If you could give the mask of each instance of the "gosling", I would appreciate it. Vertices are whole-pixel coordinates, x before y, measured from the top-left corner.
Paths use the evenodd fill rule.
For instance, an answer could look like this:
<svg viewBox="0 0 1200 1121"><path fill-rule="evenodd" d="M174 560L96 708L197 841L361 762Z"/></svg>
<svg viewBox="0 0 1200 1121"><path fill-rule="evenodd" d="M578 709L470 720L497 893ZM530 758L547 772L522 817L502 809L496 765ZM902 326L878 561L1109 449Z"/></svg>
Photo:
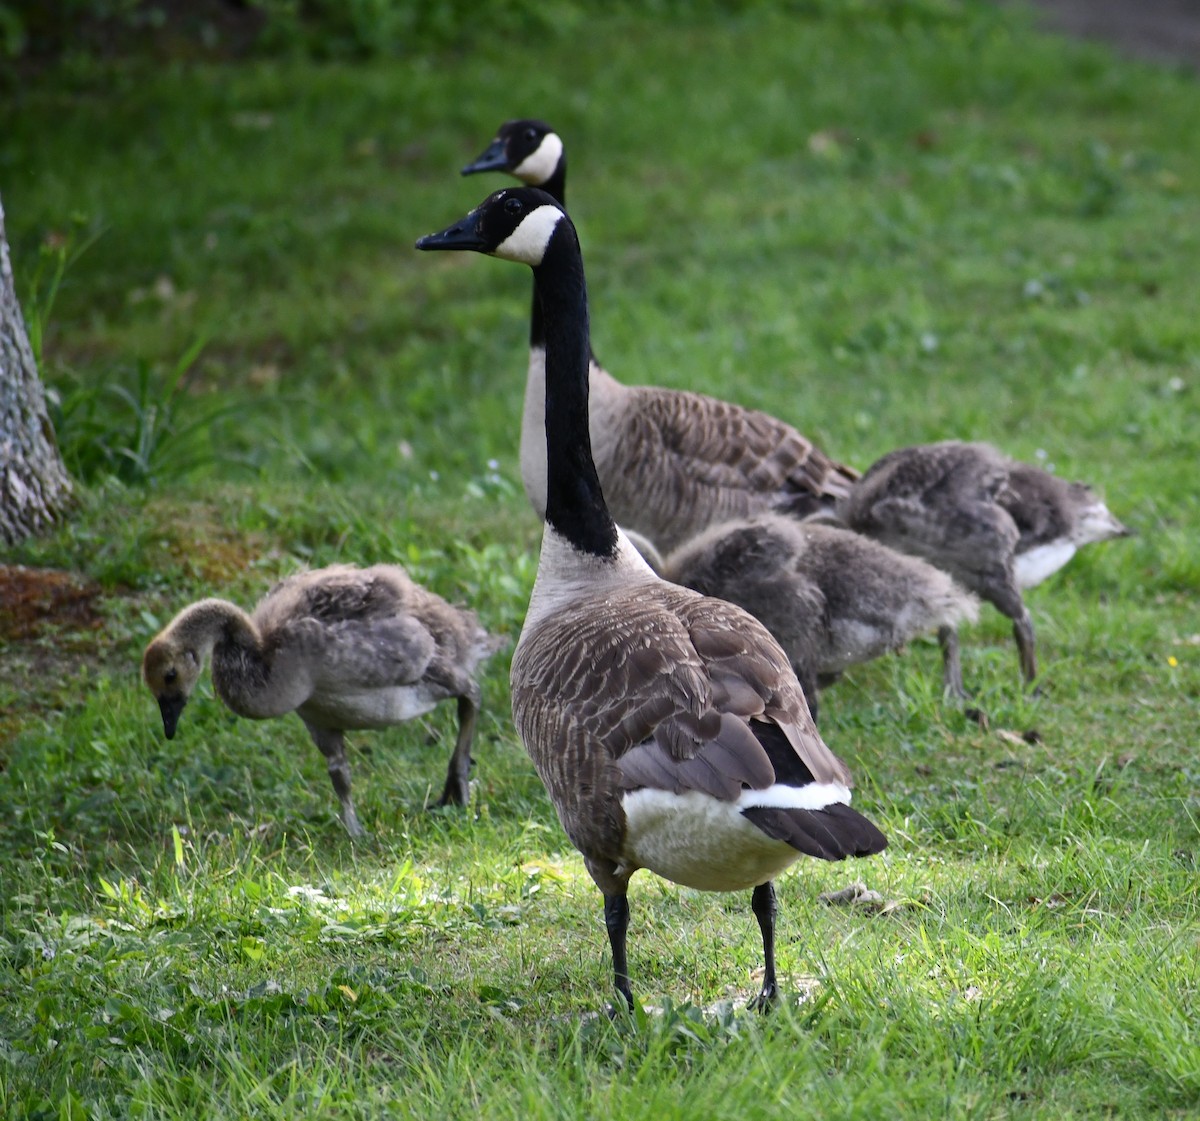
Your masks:
<svg viewBox="0 0 1200 1121"><path fill-rule="evenodd" d="M216 695L238 716L264 720L296 711L325 758L347 832L355 838L366 836L351 798L351 770L345 754L344 731L394 726L432 710L442 700L458 698L459 730L439 806L468 804L472 744L481 698L475 670L503 643L487 633L471 611L453 605L414 582L401 567L337 565L291 575L272 588L250 614L228 601L210 597L187 606L149 644L143 657L142 676L159 704L166 738L174 738L180 716L209 657Z"/></svg>
<svg viewBox="0 0 1200 1121"><path fill-rule="evenodd" d="M978 618L978 600L936 567L845 529L767 513L714 526L661 559L651 544L637 537L634 544L660 576L706 595L730 601L752 614L769 629L788 656L815 720L818 714L818 691L835 682L846 669L900 648L915 637Z"/></svg>

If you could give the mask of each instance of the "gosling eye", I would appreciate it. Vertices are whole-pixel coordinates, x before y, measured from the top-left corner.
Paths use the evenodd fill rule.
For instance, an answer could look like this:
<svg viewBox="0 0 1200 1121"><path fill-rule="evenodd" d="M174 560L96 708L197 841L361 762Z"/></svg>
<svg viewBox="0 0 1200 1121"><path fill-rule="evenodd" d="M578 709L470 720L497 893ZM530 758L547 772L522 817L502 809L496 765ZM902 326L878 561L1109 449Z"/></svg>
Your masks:
<svg viewBox="0 0 1200 1121"><path fill-rule="evenodd" d="M515 197L509 197L504 204L504 208L507 213L515 215L521 213L523 206L521 200Z"/></svg>
<svg viewBox="0 0 1200 1121"><path fill-rule="evenodd" d="M175 684L178 678L178 671L174 667L165 672L163 678L164 684L169 685Z"/></svg>

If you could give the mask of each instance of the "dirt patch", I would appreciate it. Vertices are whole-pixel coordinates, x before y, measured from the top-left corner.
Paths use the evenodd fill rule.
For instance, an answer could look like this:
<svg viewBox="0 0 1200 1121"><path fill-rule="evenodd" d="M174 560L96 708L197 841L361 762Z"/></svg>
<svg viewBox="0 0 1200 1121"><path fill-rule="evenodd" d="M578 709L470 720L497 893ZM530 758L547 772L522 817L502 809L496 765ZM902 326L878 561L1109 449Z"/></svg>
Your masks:
<svg viewBox="0 0 1200 1121"><path fill-rule="evenodd" d="M22 566L0 566L0 639L11 640L28 639L50 626L76 631L98 629L104 621L95 603L101 592L98 585L83 580L74 574L60 570L29 568Z"/></svg>
<svg viewBox="0 0 1200 1121"><path fill-rule="evenodd" d="M7 767L6 749L29 716L56 703L61 685L92 664L96 656L96 639L91 636L105 624L99 601L102 588L72 573L60 570L0 565L0 695L0 772ZM13 705L4 704L5 696L13 699Z"/></svg>

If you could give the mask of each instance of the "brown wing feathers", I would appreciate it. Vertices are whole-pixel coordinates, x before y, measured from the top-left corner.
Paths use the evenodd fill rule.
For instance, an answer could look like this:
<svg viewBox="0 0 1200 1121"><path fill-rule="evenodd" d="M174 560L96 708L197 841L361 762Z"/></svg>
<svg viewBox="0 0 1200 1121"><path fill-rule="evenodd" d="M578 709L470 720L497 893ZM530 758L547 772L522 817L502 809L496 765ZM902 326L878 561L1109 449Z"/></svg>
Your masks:
<svg viewBox="0 0 1200 1121"><path fill-rule="evenodd" d="M831 460L791 426L768 415L699 394L646 387L630 388L612 453L599 465L606 500L617 521L644 532L667 551L710 524L768 509L803 518L846 497L858 473Z"/></svg>
<svg viewBox="0 0 1200 1121"><path fill-rule="evenodd" d="M583 757L595 756L620 765L610 779L625 790L644 785L676 791L693 788L733 801L744 787L762 789L774 782L778 771L758 741L766 728L786 746L801 781L850 782L846 768L819 738L786 659L763 626L731 605L669 585L656 585L652 602L642 600L637 592L607 598L568 618L548 621L534 653L519 649L514 664L514 713L526 743L539 745L535 764L555 799L577 800L578 769L592 767Z"/></svg>

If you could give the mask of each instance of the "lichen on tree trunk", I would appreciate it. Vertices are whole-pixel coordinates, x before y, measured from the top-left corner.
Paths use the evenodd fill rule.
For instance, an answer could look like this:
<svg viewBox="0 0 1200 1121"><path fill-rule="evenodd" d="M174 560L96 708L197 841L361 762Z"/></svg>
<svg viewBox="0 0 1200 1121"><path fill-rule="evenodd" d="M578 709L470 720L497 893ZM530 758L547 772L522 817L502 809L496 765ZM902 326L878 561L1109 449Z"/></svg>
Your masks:
<svg viewBox="0 0 1200 1121"><path fill-rule="evenodd" d="M68 508L72 500L71 480L65 470L46 407L45 398L17 299L4 224L3 206L0 202L0 543L11 544L47 529Z"/></svg>

